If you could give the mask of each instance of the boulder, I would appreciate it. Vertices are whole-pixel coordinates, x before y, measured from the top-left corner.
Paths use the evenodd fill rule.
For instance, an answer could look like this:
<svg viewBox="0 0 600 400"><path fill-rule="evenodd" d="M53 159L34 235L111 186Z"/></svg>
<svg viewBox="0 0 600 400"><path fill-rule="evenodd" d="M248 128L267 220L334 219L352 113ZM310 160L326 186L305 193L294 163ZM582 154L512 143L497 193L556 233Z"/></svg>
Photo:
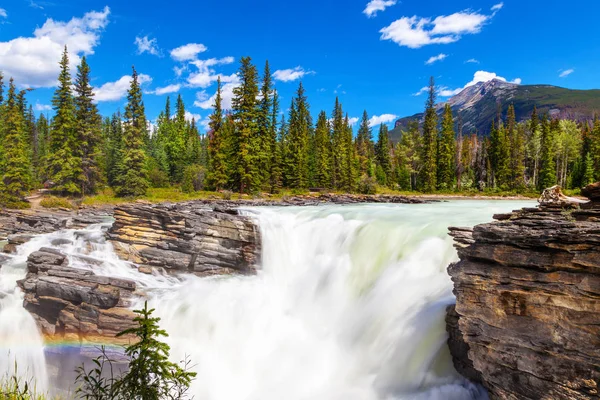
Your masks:
<svg viewBox="0 0 600 400"><path fill-rule="evenodd" d="M598 399L600 394L600 210L573 209L570 203L564 204L568 209L559 208L554 204L543 203L539 208L530 208L499 216L499 221L476 226L470 235L465 229L451 229L451 235L455 237L460 261L449 266L448 271L454 283L456 306L447 312L447 326L450 338L449 345L456 369L469 379L480 382L488 389L491 399Z"/></svg>
<svg viewBox="0 0 600 400"><path fill-rule="evenodd" d="M134 326L133 319L135 314L129 309L136 289L136 283L128 280L95 275L93 271L70 267L66 256L55 249L42 248L28 256L26 278L17 283L24 293L24 307L33 315L46 339L62 341L66 340L90 343L98 342L126 343L129 338L114 338L117 333Z"/></svg>
<svg viewBox="0 0 600 400"><path fill-rule="evenodd" d="M117 252L121 257L137 264L147 273L151 273L151 269L160 268L172 273L192 273L200 275L239 273L254 273L260 255L260 236L258 228L252 218L238 214L238 210L218 208L211 209L197 203L188 203L152 205L136 203L117 207L114 213L115 222L109 231L108 236Z"/></svg>

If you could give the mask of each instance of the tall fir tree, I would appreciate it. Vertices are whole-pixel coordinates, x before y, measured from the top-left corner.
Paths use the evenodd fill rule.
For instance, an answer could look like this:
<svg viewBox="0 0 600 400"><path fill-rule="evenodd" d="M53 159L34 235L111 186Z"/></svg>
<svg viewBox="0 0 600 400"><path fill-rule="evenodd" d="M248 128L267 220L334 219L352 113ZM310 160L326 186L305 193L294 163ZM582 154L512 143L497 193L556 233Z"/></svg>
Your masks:
<svg viewBox="0 0 600 400"><path fill-rule="evenodd" d="M210 171L209 172L209 185L218 191L224 189L228 181L227 170L227 164L226 144L224 135L223 124L222 99L222 89L220 77L218 77L217 84L217 89L213 106L213 112L209 119L209 142L208 146Z"/></svg>
<svg viewBox="0 0 600 400"><path fill-rule="evenodd" d="M436 93L435 90L435 81L431 76L430 81L423 125L422 146L422 153L421 158L422 162L421 175L421 189L425 192L432 192L436 190L437 172L436 166L437 142L437 114L435 108Z"/></svg>
<svg viewBox="0 0 600 400"><path fill-rule="evenodd" d="M320 188L326 188L330 187L331 181L331 137L328 120L325 111L321 111L318 117L315 133L315 185Z"/></svg>
<svg viewBox="0 0 600 400"><path fill-rule="evenodd" d="M270 180L270 187L271 193L277 193L281 188L283 183L282 180L282 146L278 139L279 96L277 91L274 90L270 117L271 119L269 137L269 141L271 148L270 170L269 174Z"/></svg>
<svg viewBox="0 0 600 400"><path fill-rule="evenodd" d="M374 150L371 127L370 128L368 115L366 110L364 109L356 140L358 157L360 168L359 175L372 175L372 170L371 165L374 154Z"/></svg>
<svg viewBox="0 0 600 400"><path fill-rule="evenodd" d="M437 189L452 189L455 181L455 168L456 148L455 139L454 120L451 109L449 104L446 104L444 110L441 129L438 140L437 174Z"/></svg>
<svg viewBox="0 0 600 400"><path fill-rule="evenodd" d="M12 77L9 82L9 87L6 101L2 115L2 132L4 157L2 168L2 174L0 182L0 204L6 207L16 207L21 208L26 204L24 198L31 186L31 176L30 161L27 152L26 138L24 132L25 123L22 112L17 103L17 92Z"/></svg>
<svg viewBox="0 0 600 400"><path fill-rule="evenodd" d="M542 190L556 184L556 164L554 158L554 144L553 131L551 127L551 122L548 121L547 116L543 116L541 123L541 130L542 134L541 139L541 160L540 158L541 165L538 186L538 190Z"/></svg>
<svg viewBox="0 0 600 400"><path fill-rule="evenodd" d="M81 188L81 194L85 195L94 193L101 176L97 161L101 134L101 119L94 101L94 96L93 89L90 83L90 68L84 55L77 69L77 74L74 87L75 89L75 98L76 136L75 140L78 145L75 153L77 157L81 159L82 176L82 180L78 183Z"/></svg>
<svg viewBox="0 0 600 400"><path fill-rule="evenodd" d="M261 187L266 190L270 190L271 182L270 174L272 167L272 155L275 149L275 142L273 141L272 116L271 116L273 105L273 82L268 59L265 64L260 91L260 100L258 106L257 124L258 124L258 166L260 175Z"/></svg>
<svg viewBox="0 0 600 400"><path fill-rule="evenodd" d="M311 120L308 103L302 83L300 83L295 97L293 101L293 106L290 110L289 122L288 143L289 148L288 157L288 179L291 187L294 188L304 189L308 187L309 179L309 138L311 127Z"/></svg>
<svg viewBox="0 0 600 400"><path fill-rule="evenodd" d="M594 178L596 181L600 181L600 119L596 113L594 118L593 125L590 137L590 153L592 160L594 172Z"/></svg>
<svg viewBox="0 0 600 400"><path fill-rule="evenodd" d="M344 122L342 106L338 97L336 97L335 104L331 119L332 119L331 125L332 145L332 155L331 159L332 165L331 171L332 183L332 187L336 189L341 189L343 185L343 174L346 156L346 149L344 145Z"/></svg>
<svg viewBox="0 0 600 400"><path fill-rule="evenodd" d="M518 127L516 122L515 109L513 104L511 104L508 109L507 113L506 128L506 133L509 150L509 162L508 171L509 175L508 186L514 189L524 186L524 181L525 167L524 163L525 151L524 134L523 130Z"/></svg>
<svg viewBox="0 0 600 400"><path fill-rule="evenodd" d="M385 124L381 124L379 128L378 138L376 146L376 156L378 168L380 168L381 172L380 174L376 174L381 185L391 186L393 181L392 177L393 165L392 167L391 148L391 144L390 144L388 128Z"/></svg>
<svg viewBox="0 0 600 400"><path fill-rule="evenodd" d="M55 191L65 194L78 195L82 194L80 183L83 179L83 174L81 158L77 153L79 146L76 139L76 131L77 127L76 112L72 91L72 82L70 73L68 53L66 45L60 63L60 72L58 80L58 86L54 94L52 102L55 114L52 120L48 160L49 179L53 182Z"/></svg>
<svg viewBox="0 0 600 400"><path fill-rule="evenodd" d="M236 159L233 178L235 183L239 188L240 193L254 192L259 190L261 181L258 160L259 149L257 116L258 112L257 99L259 93L258 84L258 76L256 68L252 63L250 57L241 57L238 75L241 84L233 90L232 108L235 127L235 132L233 144L233 148Z"/></svg>
<svg viewBox="0 0 600 400"><path fill-rule="evenodd" d="M139 83L137 71L132 66L132 76L129 90L127 96L128 102L125 109L124 119L123 140L123 161L122 159L123 170L122 174L117 178L118 184L116 191L117 195L121 197L133 197L142 196L146 194L149 184L147 179L145 146L148 137L146 120L141 88Z"/></svg>

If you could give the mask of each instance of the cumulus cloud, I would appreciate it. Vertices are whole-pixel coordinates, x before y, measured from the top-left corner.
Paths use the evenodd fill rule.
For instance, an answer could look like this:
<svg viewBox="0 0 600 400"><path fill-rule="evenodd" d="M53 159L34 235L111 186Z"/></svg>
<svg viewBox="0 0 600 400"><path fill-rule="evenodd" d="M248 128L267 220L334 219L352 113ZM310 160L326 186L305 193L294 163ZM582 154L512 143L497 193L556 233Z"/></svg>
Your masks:
<svg viewBox="0 0 600 400"><path fill-rule="evenodd" d="M208 49L205 45L198 43L190 43L185 45L184 45L171 50L170 54L173 59L177 61L188 61L195 60L199 54L206 51Z"/></svg>
<svg viewBox="0 0 600 400"><path fill-rule="evenodd" d="M562 71L559 75L560 78L564 78L570 75L574 72L574 69L569 69Z"/></svg>
<svg viewBox="0 0 600 400"><path fill-rule="evenodd" d="M210 86L215 82L216 82L218 77L221 77L221 81L224 83L232 82L237 80L237 74L228 75L217 74L214 67L220 65L226 65L234 62L234 57L225 57L220 59L214 58L203 60L194 60L189 64L196 67L197 71L190 73L187 79L187 86L194 87L206 88Z"/></svg>
<svg viewBox="0 0 600 400"><path fill-rule="evenodd" d="M388 26L381 29L381 40L391 40L401 46L412 48L419 48L426 45L437 44L446 44L458 41L464 34L475 34L480 32L485 23L489 21L494 15L486 15L470 10L466 10L445 16L439 16L433 19L415 16L409 17L403 17L395 21Z"/></svg>
<svg viewBox="0 0 600 400"><path fill-rule="evenodd" d="M50 87L55 86L59 72L59 62L65 44L68 48L70 59L70 66L72 70L79 64L82 55L91 55L99 42L101 33L108 23L109 7L105 7L102 11L90 11L80 18L73 17L69 22L57 21L50 18L40 27L35 29L32 37L20 37L4 42L0 42L0 68L6 76L12 76L19 86L32 87Z"/></svg>
<svg viewBox="0 0 600 400"><path fill-rule="evenodd" d="M233 90L240 84L239 79L223 84L221 89L222 105L223 109L226 110L231 109L232 107ZM197 93L195 103L194 101L194 106L204 109L212 109L215 102L216 97L216 93L209 95L206 90Z"/></svg>
<svg viewBox="0 0 600 400"><path fill-rule="evenodd" d="M125 97L129 88L132 77L130 75L126 75L114 82L108 82L94 89L95 101L99 102L108 101L115 101ZM139 73L138 78L140 85L151 82L152 78L148 75Z"/></svg>
<svg viewBox="0 0 600 400"><path fill-rule="evenodd" d="M375 116L377 115L373 116L369 119L369 126L372 127L377 126L383 123L388 123L393 121L397 119L398 117L397 115L391 114L381 114L383 115Z"/></svg>
<svg viewBox="0 0 600 400"><path fill-rule="evenodd" d="M388 7L395 5L397 2L397 0L371 0L366 6L363 12L366 16L370 18L376 16L377 12L384 11Z"/></svg>
<svg viewBox="0 0 600 400"><path fill-rule="evenodd" d="M157 44L157 38L150 39L147 35L143 37L136 37L134 42L137 47L137 53L140 54L147 52L150 54L157 56L160 56L161 54Z"/></svg>
<svg viewBox="0 0 600 400"><path fill-rule="evenodd" d="M359 118L357 117L349 117L348 122L349 120L349 125L352 126L356 125L356 124L359 120Z"/></svg>
<svg viewBox="0 0 600 400"><path fill-rule="evenodd" d="M42 111L40 112L52 110L52 106L46 104L42 104L38 102L35 103L34 109L37 111Z"/></svg>
<svg viewBox="0 0 600 400"><path fill-rule="evenodd" d="M441 61L448 57L446 54L442 53L441 53L436 56L433 56L428 59L425 63L426 65L430 65L438 61Z"/></svg>
<svg viewBox="0 0 600 400"><path fill-rule="evenodd" d="M315 73L314 71L310 71L304 70L300 65L292 69L276 70L273 74L274 79L280 81L285 82L289 82L301 79L306 75L310 75Z"/></svg>
<svg viewBox="0 0 600 400"><path fill-rule="evenodd" d="M178 84L172 84L164 87L159 87L152 91L148 91L149 94L162 95L166 94L175 93L179 91L182 85Z"/></svg>
<svg viewBox="0 0 600 400"><path fill-rule="evenodd" d="M185 120L189 122L190 122L193 120L195 120L197 122L201 121L202 119L201 115L199 114L192 113L186 110L185 113Z"/></svg>
<svg viewBox="0 0 600 400"><path fill-rule="evenodd" d="M7 18L8 15L5 9L1 8L0 9L0 18Z"/></svg>

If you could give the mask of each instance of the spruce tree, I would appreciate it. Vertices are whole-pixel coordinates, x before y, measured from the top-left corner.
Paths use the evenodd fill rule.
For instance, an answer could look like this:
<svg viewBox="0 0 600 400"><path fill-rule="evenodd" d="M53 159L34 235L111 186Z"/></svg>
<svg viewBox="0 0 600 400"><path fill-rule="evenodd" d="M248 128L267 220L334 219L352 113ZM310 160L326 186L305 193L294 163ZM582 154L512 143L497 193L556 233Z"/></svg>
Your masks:
<svg viewBox="0 0 600 400"><path fill-rule="evenodd" d="M123 142L123 160L122 158L123 172L117 179L118 185L116 189L117 195L121 197L133 197L145 195L149 184L147 180L145 144L147 141L147 129L144 106L142 99L142 92L138 79L138 75L134 67L132 67L132 77L127 97L128 101L125 110L124 119Z"/></svg>
<svg viewBox="0 0 600 400"><path fill-rule="evenodd" d="M83 179L83 174L81 157L76 154L79 144L76 139L77 135L76 131L77 127L76 112L72 91L72 84L66 45L60 63L60 72L58 80L58 86L54 94L52 102L55 113L52 121L48 160L49 179L54 183L53 190L65 194L78 195L82 194L80 183Z"/></svg>
<svg viewBox="0 0 600 400"><path fill-rule="evenodd" d="M356 147L354 146L352 126L350 125L347 113L344 120L343 135L343 144L345 157L344 159L343 172L342 189L348 192L352 192L356 190L359 178L358 173L359 168Z"/></svg>
<svg viewBox="0 0 600 400"><path fill-rule="evenodd" d="M258 84L258 76L256 68L252 63L250 57L241 57L238 75L241 84L232 91L234 95L232 101L233 120L235 124L235 132L233 146L234 154L236 155L234 180L241 193L255 192L259 190L261 181L258 159L259 150L257 117L258 113L257 98L259 93Z"/></svg>
<svg viewBox="0 0 600 400"><path fill-rule="evenodd" d="M9 87L2 115L2 130L4 158L2 168L2 174L0 182L0 204L10 208L15 207L20 208L25 205L24 198L31 186L31 178L30 161L27 155L27 149L24 128L25 122L20 108L17 103L17 92L12 77L9 82Z"/></svg>
<svg viewBox="0 0 600 400"><path fill-rule="evenodd" d="M309 137L311 128L311 119L308 105L304 89L300 82L296 96L293 101L293 105L290 110L288 140L289 151L288 156L288 176L290 188L307 189L309 181Z"/></svg>
<svg viewBox="0 0 600 400"><path fill-rule="evenodd" d="M554 144L553 131L551 128L551 124L545 115L541 123L541 130L542 134L541 139L541 158L540 160L541 164L538 188L541 191L556 184L556 166L554 158Z"/></svg>
<svg viewBox="0 0 600 400"><path fill-rule="evenodd" d="M100 172L97 161L101 132L101 119L96 106L93 101L94 97L93 89L90 83L90 68L84 55L78 68L75 84L75 91L76 95L74 101L76 110L75 114L76 118L76 142L78 145L75 154L81 159L82 171L82 181L78 183L81 188L81 193L84 195L94 193L100 178Z"/></svg>
<svg viewBox="0 0 600 400"><path fill-rule="evenodd" d="M437 172L437 185L438 189L451 189L454 185L455 180L456 150L454 125L454 121L451 108L449 104L446 104L443 112L441 131L439 136L438 145Z"/></svg>
<svg viewBox="0 0 600 400"><path fill-rule="evenodd" d="M524 134L523 130L518 127L516 122L515 109L513 104L511 104L508 109L507 115L506 132L507 140L509 148L509 165L508 170L509 176L508 183L511 188L518 188L523 186L525 169L524 161L525 151Z"/></svg>
<svg viewBox="0 0 600 400"><path fill-rule="evenodd" d="M260 173L261 186L267 189L270 187L270 174L272 167L272 157L275 147L273 131L271 126L272 122L273 94L273 83L269 64L266 60L260 92L260 100L258 106L258 114L257 118L258 130L258 144L259 148L258 161L258 166Z"/></svg>
<svg viewBox="0 0 600 400"><path fill-rule="evenodd" d="M594 119L593 126L590 137L590 154L592 159L594 171L594 178L596 181L600 181L600 119L596 113Z"/></svg>
<svg viewBox="0 0 600 400"><path fill-rule="evenodd" d="M209 119L209 143L208 145L210 169L209 174L209 185L217 191L221 190L226 186L228 178L226 161L227 163L226 144L224 138L222 104L222 89L220 77L218 77L217 84L217 89L215 98L215 102L213 106L214 110Z"/></svg>
<svg viewBox="0 0 600 400"><path fill-rule="evenodd" d="M344 121L342 107L338 97L336 97L334 109L332 115L331 133L332 137L332 155L331 159L332 165L331 171L332 181L332 187L335 189L341 189L343 185L343 173L346 157L346 149L344 145Z"/></svg>
<svg viewBox="0 0 600 400"><path fill-rule="evenodd" d="M271 148L270 170L269 174L270 180L270 187L271 193L277 193L282 186L282 147L281 143L278 139L279 95L275 89L273 95L271 114L270 116L271 120L270 124L269 141Z"/></svg>
<svg viewBox="0 0 600 400"><path fill-rule="evenodd" d="M331 181L331 177L330 170L332 165L331 160L331 136L329 128L329 123L325 111L321 111L318 117L315 133L315 185L320 188L326 188L330 187Z"/></svg>
<svg viewBox="0 0 600 400"><path fill-rule="evenodd" d="M381 170L381 176L378 176L378 180L381 185L387 186L391 186L393 181L392 176L392 170L391 147L389 139L388 127L384 124L380 124L378 138L376 146L376 153L377 163Z"/></svg>
<svg viewBox="0 0 600 400"><path fill-rule="evenodd" d="M429 86L428 97L426 104L425 115L423 125L422 155L421 158L422 162L421 175L421 189L425 192L433 192L436 188L437 172L436 168L437 140L437 114L435 108L435 101L436 97L434 77L431 77Z"/></svg>
<svg viewBox="0 0 600 400"><path fill-rule="evenodd" d="M371 128L369 125L369 121L367 111L364 109L356 140L357 144L357 152L360 166L359 175L370 175L371 169L372 171L371 165L374 154Z"/></svg>

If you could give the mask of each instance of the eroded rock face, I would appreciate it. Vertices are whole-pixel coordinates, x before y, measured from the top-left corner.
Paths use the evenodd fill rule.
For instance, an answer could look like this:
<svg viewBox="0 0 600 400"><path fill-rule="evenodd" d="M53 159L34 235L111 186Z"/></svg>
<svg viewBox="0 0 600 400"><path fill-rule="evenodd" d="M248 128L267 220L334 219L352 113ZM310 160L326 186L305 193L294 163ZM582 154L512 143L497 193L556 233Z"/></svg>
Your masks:
<svg viewBox="0 0 600 400"><path fill-rule="evenodd" d="M254 273L260 253L260 238L258 229L251 218L241 215L235 210L217 208L213 210L192 202L169 205L143 205L137 204L120 206L115 209L114 214L115 221L108 234L118 254L125 259L140 264L140 272L150 272L152 268L163 268L170 272L186 272L201 275L240 273Z"/></svg>
<svg viewBox="0 0 600 400"><path fill-rule="evenodd" d="M447 325L450 336L449 344L457 370L470 379L481 382L488 390L492 399L598 399L600 394L600 208L590 204L586 210L564 210L554 207L527 209L497 216L498 222L476 226L471 233L466 229L450 229L455 238L460 260L448 268L454 284L456 307L448 312Z"/></svg>
<svg viewBox="0 0 600 400"><path fill-rule="evenodd" d="M120 342L114 335L133 326L134 313L129 309L136 286L135 282L128 280L95 275L92 271L70 267L66 256L58 251L50 248L42 248L28 256L26 278L18 282L19 286L24 292L24 307L33 315L46 338L51 340L93 343L108 340L112 343ZM126 343L127 338L121 340Z"/></svg>

